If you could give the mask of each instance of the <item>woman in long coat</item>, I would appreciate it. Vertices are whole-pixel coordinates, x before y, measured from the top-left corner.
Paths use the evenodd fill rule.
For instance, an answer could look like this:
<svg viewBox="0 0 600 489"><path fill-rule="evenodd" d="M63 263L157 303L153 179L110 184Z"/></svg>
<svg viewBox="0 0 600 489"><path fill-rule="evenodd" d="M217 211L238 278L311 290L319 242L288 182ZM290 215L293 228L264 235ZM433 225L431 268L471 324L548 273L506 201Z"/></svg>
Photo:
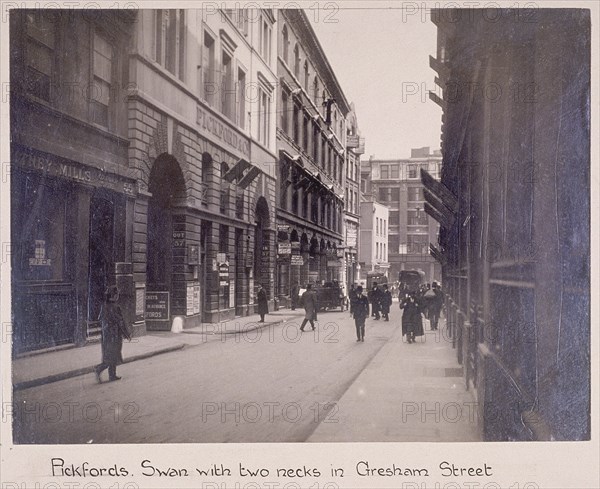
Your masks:
<svg viewBox="0 0 600 489"><path fill-rule="evenodd" d="M268 302L266 292L261 285L258 285L257 298L258 309L258 313L261 317L260 322L264 322L264 316L269 313L268 306Z"/></svg>
<svg viewBox="0 0 600 489"><path fill-rule="evenodd" d="M101 332L102 336L101 346L102 350L102 363L95 367L96 380L101 383L101 373L107 368L109 372L109 381L114 381L122 379L116 375L116 366L123 363L122 354L122 347L123 337L131 341L131 336L125 324L121 310L118 304L119 296L119 292L117 286L110 286L105 293L105 302L102 307L99 318L102 328Z"/></svg>
<svg viewBox="0 0 600 489"><path fill-rule="evenodd" d="M415 295L411 294L400 301L400 308L403 309L402 324L402 334L407 336L408 343L415 343L415 336L423 336L424 334L422 318L422 307Z"/></svg>

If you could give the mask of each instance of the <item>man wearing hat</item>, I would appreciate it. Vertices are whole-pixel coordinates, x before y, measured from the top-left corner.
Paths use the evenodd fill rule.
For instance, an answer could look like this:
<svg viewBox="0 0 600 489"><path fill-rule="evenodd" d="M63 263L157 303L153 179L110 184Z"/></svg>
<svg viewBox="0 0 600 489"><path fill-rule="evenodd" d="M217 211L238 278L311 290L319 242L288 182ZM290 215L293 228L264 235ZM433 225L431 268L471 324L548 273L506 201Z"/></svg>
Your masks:
<svg viewBox="0 0 600 489"><path fill-rule="evenodd" d="M364 342L365 328L365 321L369 314L369 300L363 293L363 289L361 285L358 285L355 290L357 294L352 299L353 306L352 307L355 322L357 337L357 342Z"/></svg>

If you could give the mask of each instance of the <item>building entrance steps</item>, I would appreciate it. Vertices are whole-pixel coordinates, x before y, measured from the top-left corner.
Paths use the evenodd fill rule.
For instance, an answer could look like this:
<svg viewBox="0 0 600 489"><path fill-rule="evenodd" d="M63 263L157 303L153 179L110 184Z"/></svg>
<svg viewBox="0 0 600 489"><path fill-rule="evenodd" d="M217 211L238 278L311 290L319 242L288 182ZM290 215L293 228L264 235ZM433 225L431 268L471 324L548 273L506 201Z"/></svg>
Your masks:
<svg viewBox="0 0 600 489"><path fill-rule="evenodd" d="M477 405L472 391L466 391L462 370L456 359L456 353L446 332L445 321L440 320L440 329L436 331L425 330L425 335L412 344L406 342L399 327L388 341L337 402L339 423L321 423L307 441L312 442L464 442L481 441L478 428Z"/></svg>
<svg viewBox="0 0 600 489"><path fill-rule="evenodd" d="M281 310L267 315L264 323L260 323L258 315L237 318L219 323L204 323L198 327L177 333L165 332L151 332L133 338L131 342L124 340L122 350L124 363L145 359L159 354L173 352L188 346L195 346L213 340L222 334L240 334L268 327L274 327L304 315L304 311ZM69 378L92 373L95 365L101 362L101 346L98 341L81 347L62 348L51 351L26 355L12 360L12 375L14 390L20 390L62 380Z"/></svg>

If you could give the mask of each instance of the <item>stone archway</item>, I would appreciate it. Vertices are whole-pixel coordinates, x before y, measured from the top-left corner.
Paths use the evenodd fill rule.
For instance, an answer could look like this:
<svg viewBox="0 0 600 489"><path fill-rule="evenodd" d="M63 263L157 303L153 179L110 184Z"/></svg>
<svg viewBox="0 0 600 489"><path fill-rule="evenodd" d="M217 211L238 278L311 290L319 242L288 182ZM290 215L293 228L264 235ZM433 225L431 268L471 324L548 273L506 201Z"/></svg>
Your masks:
<svg viewBox="0 0 600 489"><path fill-rule="evenodd" d="M168 329L170 325L170 316L182 313L172 307L174 290L178 289L174 272L174 263L185 248L185 231L178 226L180 220L177 216L185 206L186 200L186 189L185 180L178 162L172 155L164 153L156 159L150 173L148 189L151 194L148 204L146 268L147 276L147 304L150 299L146 320L154 326L148 329ZM154 300L156 309L151 306Z"/></svg>

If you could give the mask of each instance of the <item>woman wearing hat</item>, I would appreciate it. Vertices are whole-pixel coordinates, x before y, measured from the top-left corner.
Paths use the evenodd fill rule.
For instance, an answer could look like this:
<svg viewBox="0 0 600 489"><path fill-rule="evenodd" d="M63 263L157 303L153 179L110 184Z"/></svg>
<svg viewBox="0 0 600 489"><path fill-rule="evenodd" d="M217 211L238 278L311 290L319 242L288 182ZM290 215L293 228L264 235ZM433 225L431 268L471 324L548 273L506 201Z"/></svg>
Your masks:
<svg viewBox="0 0 600 489"><path fill-rule="evenodd" d="M122 348L123 336L131 341L131 336L125 324L121 310L118 304L119 296L119 292L117 286L109 286L105 293L105 302L102 307L99 318L102 328L102 363L95 367L95 373L98 383L102 383L101 374L107 368L109 372L109 381L114 381L122 379L116 375L116 369L117 365L123 363L122 354Z"/></svg>

